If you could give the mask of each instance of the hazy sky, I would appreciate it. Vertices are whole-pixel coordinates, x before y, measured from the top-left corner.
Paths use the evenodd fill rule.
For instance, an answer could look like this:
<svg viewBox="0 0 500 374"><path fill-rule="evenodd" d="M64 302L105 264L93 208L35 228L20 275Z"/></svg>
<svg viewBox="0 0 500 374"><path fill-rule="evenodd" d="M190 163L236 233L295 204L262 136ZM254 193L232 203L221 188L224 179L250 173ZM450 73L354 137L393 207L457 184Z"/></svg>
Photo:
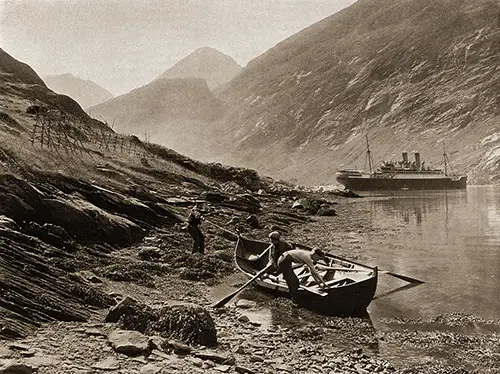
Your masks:
<svg viewBox="0 0 500 374"><path fill-rule="evenodd" d="M116 95L125 93L149 82L199 47L212 47L232 57L242 66L287 37L353 3L355 0L115 0L0 0L0 47L17 59L29 64L40 76L67 73L94 81Z"/></svg>

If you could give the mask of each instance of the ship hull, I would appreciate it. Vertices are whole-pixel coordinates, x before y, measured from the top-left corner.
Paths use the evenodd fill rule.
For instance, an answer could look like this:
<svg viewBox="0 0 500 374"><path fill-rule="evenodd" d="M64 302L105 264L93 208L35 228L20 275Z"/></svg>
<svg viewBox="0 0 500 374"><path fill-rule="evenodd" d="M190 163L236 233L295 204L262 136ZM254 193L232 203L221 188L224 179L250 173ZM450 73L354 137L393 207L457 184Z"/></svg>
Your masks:
<svg viewBox="0 0 500 374"><path fill-rule="evenodd" d="M399 178L383 177L363 176L361 177L337 175L337 181L343 185L348 189L355 191L395 190L443 190L466 189L467 182L467 178L463 176L459 178L441 177L431 178Z"/></svg>

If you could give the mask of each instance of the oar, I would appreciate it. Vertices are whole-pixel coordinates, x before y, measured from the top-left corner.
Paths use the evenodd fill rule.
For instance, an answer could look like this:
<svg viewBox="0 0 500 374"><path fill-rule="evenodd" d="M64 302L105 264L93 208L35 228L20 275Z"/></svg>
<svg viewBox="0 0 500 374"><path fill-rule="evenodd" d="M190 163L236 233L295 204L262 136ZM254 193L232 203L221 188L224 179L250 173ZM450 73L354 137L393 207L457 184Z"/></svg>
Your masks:
<svg viewBox="0 0 500 374"><path fill-rule="evenodd" d="M252 278L248 281L245 284L235 291L222 299L212 306L216 308L224 306L226 304L235 296L258 278L268 271L274 265L270 264L260 271Z"/></svg>
<svg viewBox="0 0 500 374"><path fill-rule="evenodd" d="M376 296L371 300L375 300L394 294L417 286L420 284L414 283L409 283L392 290Z"/></svg>
<svg viewBox="0 0 500 374"><path fill-rule="evenodd" d="M422 284L426 282L417 279L406 276L399 274L394 273L389 271L379 271L379 273L383 274L387 274L405 281L416 284Z"/></svg>
<svg viewBox="0 0 500 374"><path fill-rule="evenodd" d="M240 234L238 230L236 230L237 232L235 233L209 220L205 219L203 219L203 221L208 223L213 226L228 233L233 236L233 239L229 239L236 241Z"/></svg>
<svg viewBox="0 0 500 374"><path fill-rule="evenodd" d="M424 282L414 278L399 274L389 271L379 270L379 274L387 274L400 279L406 281L410 283L421 284L426 283ZM312 250L312 247L307 246L302 244L294 243L293 244L293 245L306 249ZM331 254L328 255L335 258L341 259L343 259L339 257Z"/></svg>
<svg viewBox="0 0 500 374"><path fill-rule="evenodd" d="M391 275L397 278L401 279L410 283L421 284L425 282L410 277L394 273L389 271L381 270L377 272L380 274L386 274ZM334 270L350 272L369 272L374 271L371 269L353 269L345 268L331 267L320 265L316 265L320 268L326 270Z"/></svg>

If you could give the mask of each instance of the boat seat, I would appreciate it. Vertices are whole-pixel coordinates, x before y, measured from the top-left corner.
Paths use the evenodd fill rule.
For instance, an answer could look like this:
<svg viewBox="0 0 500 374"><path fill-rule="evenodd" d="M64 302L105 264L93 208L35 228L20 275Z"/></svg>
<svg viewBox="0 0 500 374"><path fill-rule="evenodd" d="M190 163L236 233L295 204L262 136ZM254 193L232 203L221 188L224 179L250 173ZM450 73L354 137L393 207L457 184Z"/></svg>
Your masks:
<svg viewBox="0 0 500 374"><path fill-rule="evenodd" d="M326 282L325 282L328 287L330 287L334 286L339 287L344 286L348 284L355 283L355 280L354 280L350 278L341 278L343 279L334 280Z"/></svg>

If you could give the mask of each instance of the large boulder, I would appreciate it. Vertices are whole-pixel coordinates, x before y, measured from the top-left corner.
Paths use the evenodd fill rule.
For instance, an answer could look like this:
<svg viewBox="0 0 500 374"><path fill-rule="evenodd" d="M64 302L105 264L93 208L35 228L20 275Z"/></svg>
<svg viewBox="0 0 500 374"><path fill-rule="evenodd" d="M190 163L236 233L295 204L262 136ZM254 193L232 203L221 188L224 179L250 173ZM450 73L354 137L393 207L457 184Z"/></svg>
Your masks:
<svg viewBox="0 0 500 374"><path fill-rule="evenodd" d="M32 220L34 216L34 209L17 196L11 193L5 192L0 191L0 201L2 202L0 205L0 215L4 215L13 219L19 223Z"/></svg>
<svg viewBox="0 0 500 374"><path fill-rule="evenodd" d="M127 330L134 330L143 333L147 332L152 322L158 319L156 312L151 308L143 304L139 303L134 299L127 296L116 305L110 309L106 317L106 322L118 322L120 328Z"/></svg>
<svg viewBox="0 0 500 374"><path fill-rule="evenodd" d="M110 213L77 196L68 196L67 199L60 198L50 199L45 199L43 204L47 207L45 219L48 222L62 227L72 235L82 240L88 241L103 240L111 244L126 245L142 237L143 231L137 224L125 218Z"/></svg>
<svg viewBox="0 0 500 374"><path fill-rule="evenodd" d="M161 336L168 339L176 339L190 345L217 346L217 340L215 323L207 310L201 306L193 305L175 305L165 307L159 311L159 319L152 324L152 329L157 332Z"/></svg>

